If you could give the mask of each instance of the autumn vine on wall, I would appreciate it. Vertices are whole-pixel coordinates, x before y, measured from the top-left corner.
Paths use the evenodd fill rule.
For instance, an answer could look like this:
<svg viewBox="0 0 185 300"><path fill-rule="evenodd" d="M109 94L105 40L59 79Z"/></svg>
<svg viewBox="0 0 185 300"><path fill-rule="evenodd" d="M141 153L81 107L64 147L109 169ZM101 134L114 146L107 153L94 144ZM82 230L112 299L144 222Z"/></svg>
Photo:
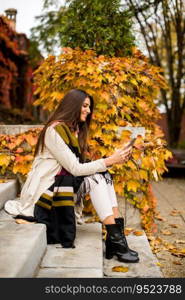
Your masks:
<svg viewBox="0 0 185 300"><path fill-rule="evenodd" d="M14 109L26 119L28 117L31 121L32 117L32 108L31 106L33 102L33 69L36 68L42 59L42 56L37 53L33 59L30 52L30 47L31 41L27 38L25 34L18 33L12 29L9 23L9 19L3 16L0 16L0 105L2 111L9 111L8 115L10 119ZM6 124L12 120L5 119L1 111L0 118L0 123ZM34 65L32 63L34 59Z"/></svg>
<svg viewBox="0 0 185 300"><path fill-rule="evenodd" d="M142 226L148 231L153 230L156 203L156 199L153 196L150 187L151 180L160 180L163 173L166 169L165 162L171 154L166 148L166 144L162 132L155 122L159 117L159 113L154 101L157 96L159 88L167 88L164 79L160 74L161 70L157 67L150 65L145 57L134 47L132 57L109 57L102 55L98 55L92 50L83 51L79 49L64 48L62 53L59 57L49 56L37 70L35 73L36 94L38 99L34 104L39 105L50 111L54 110L66 92L73 88L79 88L84 90L94 97L95 107L89 139L89 149L87 156L91 159L97 159L109 155L122 144L126 142L130 139L131 132L127 130L122 131L121 135L118 135L118 129L125 126L140 127L145 127L145 137L138 136L131 159L126 163L122 165L113 166L110 171L113 175L116 192L120 195L123 196L140 210ZM14 151L12 159L10 159L10 153L5 152L0 154L0 160L1 172L10 169L15 173L17 172L26 174L30 168L37 136L38 132L33 130L27 134L31 137L26 139L26 133L18 136L11 143L11 137L0 136L0 150L4 149ZM25 144L25 138L31 148L28 147L29 157L24 148ZM30 142L33 136L32 145Z"/></svg>

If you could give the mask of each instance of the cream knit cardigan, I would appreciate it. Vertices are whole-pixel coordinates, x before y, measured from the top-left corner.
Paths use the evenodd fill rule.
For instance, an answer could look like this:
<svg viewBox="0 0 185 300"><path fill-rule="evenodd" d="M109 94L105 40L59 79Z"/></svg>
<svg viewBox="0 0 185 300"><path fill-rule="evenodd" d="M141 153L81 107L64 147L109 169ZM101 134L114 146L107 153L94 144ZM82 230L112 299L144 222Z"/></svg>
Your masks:
<svg viewBox="0 0 185 300"><path fill-rule="evenodd" d="M6 202L4 207L5 211L12 215L16 215L21 214L27 216L33 216L34 210L34 205L37 201L43 192L54 183L54 177L59 171L63 167L73 175L76 176L90 175L94 174L98 172L103 172L107 170L104 159L99 159L92 162L84 163L79 163L78 159L65 143L58 133L54 130L53 125L47 128L45 136L45 144L43 153L37 155L34 160L26 181L21 192L19 201L14 200L10 200Z"/></svg>

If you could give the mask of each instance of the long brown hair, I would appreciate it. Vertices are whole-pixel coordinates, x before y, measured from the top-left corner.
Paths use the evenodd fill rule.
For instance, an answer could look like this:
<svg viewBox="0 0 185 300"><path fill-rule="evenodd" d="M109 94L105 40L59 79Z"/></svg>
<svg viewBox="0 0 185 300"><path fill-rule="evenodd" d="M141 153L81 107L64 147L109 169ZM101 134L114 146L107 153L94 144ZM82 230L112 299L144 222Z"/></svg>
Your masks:
<svg viewBox="0 0 185 300"><path fill-rule="evenodd" d="M34 155L36 156L41 148L41 153L44 148L44 140L46 131L49 126L56 121L63 122L69 127L72 132L76 131L79 127L79 132L78 137L79 145L81 149L82 157L84 157L85 150L86 152L88 131L92 117L93 110L94 106L94 102L92 97L84 91L77 89L72 89L65 95L61 101L56 109L49 118L41 132L38 139L36 146ZM81 109L84 101L87 96L90 100L90 113L88 114L85 122L80 122Z"/></svg>

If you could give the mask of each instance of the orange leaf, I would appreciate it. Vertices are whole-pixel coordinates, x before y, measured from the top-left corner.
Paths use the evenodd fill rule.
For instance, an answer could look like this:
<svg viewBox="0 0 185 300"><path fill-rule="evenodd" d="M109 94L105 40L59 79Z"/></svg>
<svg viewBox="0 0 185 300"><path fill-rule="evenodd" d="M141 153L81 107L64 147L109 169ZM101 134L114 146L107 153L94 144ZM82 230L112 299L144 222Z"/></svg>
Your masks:
<svg viewBox="0 0 185 300"><path fill-rule="evenodd" d="M133 228L125 228L124 231L124 233L127 237L133 230Z"/></svg>
<svg viewBox="0 0 185 300"><path fill-rule="evenodd" d="M32 146L36 145L37 141L37 137L35 137L31 134L26 134L25 137L26 141Z"/></svg>
<svg viewBox="0 0 185 300"><path fill-rule="evenodd" d="M161 230L161 233L164 235L172 235L173 233L171 231L165 230Z"/></svg>
<svg viewBox="0 0 185 300"><path fill-rule="evenodd" d="M179 228L179 225L175 224L168 224L173 228Z"/></svg>
<svg viewBox="0 0 185 300"><path fill-rule="evenodd" d="M115 272L125 272L123 273L128 272L129 268L128 267L120 266L114 266L113 268L112 266L112 271Z"/></svg>
<svg viewBox="0 0 185 300"><path fill-rule="evenodd" d="M20 153L24 152L23 148L19 147L18 149L17 147L16 153Z"/></svg>
<svg viewBox="0 0 185 300"><path fill-rule="evenodd" d="M183 263L179 261L173 261L173 264L178 265L182 265Z"/></svg>
<svg viewBox="0 0 185 300"><path fill-rule="evenodd" d="M175 209L171 211L170 215L172 216L176 216L180 214L181 212L177 210L175 210Z"/></svg>
<svg viewBox="0 0 185 300"><path fill-rule="evenodd" d="M147 182L148 178L148 174L146 170L144 170L140 169L139 171L139 175L141 179L145 179Z"/></svg>
<svg viewBox="0 0 185 300"><path fill-rule="evenodd" d="M166 221L166 219L162 217L158 214L155 216L155 220L156 219L160 221Z"/></svg>
<svg viewBox="0 0 185 300"><path fill-rule="evenodd" d="M141 236L145 233L142 231L138 231L136 230L132 233L137 236Z"/></svg>

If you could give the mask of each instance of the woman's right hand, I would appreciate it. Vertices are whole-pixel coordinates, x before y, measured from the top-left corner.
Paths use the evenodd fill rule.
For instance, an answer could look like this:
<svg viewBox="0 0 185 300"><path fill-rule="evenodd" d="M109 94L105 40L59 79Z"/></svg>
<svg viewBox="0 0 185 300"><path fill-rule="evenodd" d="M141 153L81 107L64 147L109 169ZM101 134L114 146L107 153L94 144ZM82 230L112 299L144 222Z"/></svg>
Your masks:
<svg viewBox="0 0 185 300"><path fill-rule="evenodd" d="M128 147L128 149L125 145L123 149L123 147L119 149L118 149L110 156L105 159L105 160L106 167L113 166L111 165L118 164L122 164L128 160L131 154L132 148L132 146Z"/></svg>

